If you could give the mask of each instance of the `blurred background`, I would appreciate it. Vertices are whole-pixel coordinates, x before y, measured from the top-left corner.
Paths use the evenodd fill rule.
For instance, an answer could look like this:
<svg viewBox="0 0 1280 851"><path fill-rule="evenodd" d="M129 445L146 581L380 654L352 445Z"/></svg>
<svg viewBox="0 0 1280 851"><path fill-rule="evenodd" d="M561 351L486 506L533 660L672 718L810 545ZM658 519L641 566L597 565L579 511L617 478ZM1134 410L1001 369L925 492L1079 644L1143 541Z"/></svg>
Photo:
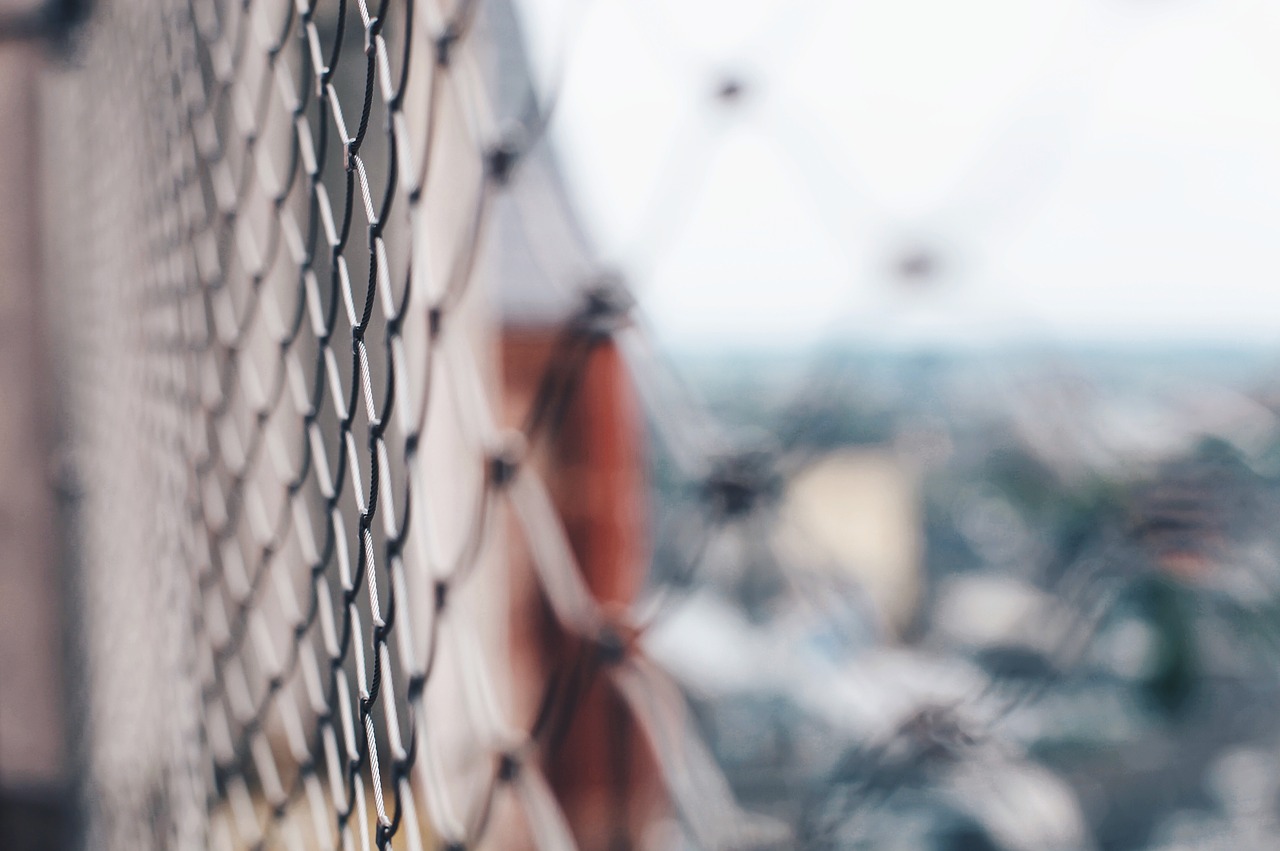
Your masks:
<svg viewBox="0 0 1280 851"><path fill-rule="evenodd" d="M744 803L784 817L818 848L1156 848L1265 847L1275 841L1273 665L1276 304L1277 258L1269 227L1277 212L1276 10L1264 3L971 2L547 3L516 3L537 78L556 91L550 141L585 239L631 284L665 359L734 438L724 474L754 495L693 531L691 501L710 498L655 454L653 480L654 581L671 583L685 599L647 635L648 647L686 686L714 752Z"/></svg>
<svg viewBox="0 0 1280 851"><path fill-rule="evenodd" d="M604 611L626 611L624 642L687 705L690 743L655 737L637 694L665 695L656 680L618 678L617 695L596 689L538 563L542 550L517 504L486 530L484 656L508 666L498 700L515 717L534 716L542 681L580 677L537 757L578 848L738 847L960 851L1265 849L1280 843L1280 525L1280 50L1280 6L1248 0L481 0L464 40L483 99L504 165L479 235L466 237L480 257L467 314L485 392L500 424L522 432L589 591ZM76 189L59 158L110 156L97 129L129 130L67 107L100 53L144 46L142 26L94 49L103 15L147 17L131 3L0 3L0 125L9 128L0 168L0 688L0 846L93 848L110 726L112 668L94 647L129 625L119 614L81 620L118 569L99 555L79 507L96 492L73 421L94 417L69 340L94 314L72 313L86 265L64 229L78 207L115 203ZM299 4L321 36L356 56L332 74L333 100L358 107L368 74L358 37L373 18L364 4ZM706 772L760 828L732 838L698 827ZM395 44L433 26L428 55L459 5L423 3ZM395 195L395 146L361 155ZM471 203L427 191L448 220L469 220ZM527 847L498 815L488 847ZM254 800L270 797L258 766L239 769ZM340 195L342 167L331 149L327 191ZM398 99L369 131L392 136ZM228 795L212 771L210 813ZM431 585L408 589L430 610ZM273 846L241 837L224 847Z"/></svg>

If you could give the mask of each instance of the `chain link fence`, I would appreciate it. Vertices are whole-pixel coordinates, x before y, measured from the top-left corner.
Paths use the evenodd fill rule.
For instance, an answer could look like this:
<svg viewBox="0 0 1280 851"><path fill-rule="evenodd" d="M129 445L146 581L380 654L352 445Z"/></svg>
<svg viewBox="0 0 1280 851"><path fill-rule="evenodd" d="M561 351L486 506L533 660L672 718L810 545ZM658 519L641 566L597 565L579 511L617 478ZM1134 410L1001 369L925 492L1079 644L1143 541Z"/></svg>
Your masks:
<svg viewBox="0 0 1280 851"><path fill-rule="evenodd" d="M778 826L743 816L690 724L680 691L634 647L637 624L593 597L533 456L558 426L591 353L629 325L618 289L591 289L562 327L519 430L500 427L493 351L499 334L482 255L491 207L544 128L493 110L494 53L513 37L485 27L478 4L104 3L74 61L83 66L52 85L60 150L50 157L64 303L72 348L67 357L82 479L93 847L471 848L494 830L541 848L573 847L570 830L542 771L543 754L589 680L604 677L617 689L654 752L671 798L696 834L717 846L778 835ZM504 538L523 537L540 594L572 646L572 675L551 676L534 703L521 707L505 657Z"/></svg>

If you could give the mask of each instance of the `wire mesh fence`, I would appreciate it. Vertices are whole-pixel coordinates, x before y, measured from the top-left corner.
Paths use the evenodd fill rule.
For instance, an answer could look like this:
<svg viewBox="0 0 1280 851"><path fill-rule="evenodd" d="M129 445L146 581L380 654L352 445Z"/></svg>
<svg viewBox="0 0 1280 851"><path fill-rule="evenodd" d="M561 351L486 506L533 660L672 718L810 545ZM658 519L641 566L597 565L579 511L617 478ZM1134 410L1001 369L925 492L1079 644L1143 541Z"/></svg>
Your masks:
<svg viewBox="0 0 1280 851"><path fill-rule="evenodd" d="M1217 660L1270 636L1277 545L1270 531L1277 429L1268 403L1192 423L1164 450L1149 430L1140 452L1094 421L1109 389L994 371L980 355L940 368L931 359L832 349L807 358L742 354L733 374L691 355L677 376L645 310L716 348L777 320L786 339L868 307L841 288L880 275L910 299L940 293L942 334L989 334L938 286L965 258L899 234L849 235L875 217L830 142L783 85L835 3L744 9L720 28L763 19L744 69L711 68L677 36L703 23L639 3L621 25L612 6L472 0L119 0L101 3L45 91L49 263L77 487L89 848L994 848L1191 847L1207 770L1228 803L1274 777L1257 765L1277 732L1262 710L1276 689L1255 667L1202 663L1231 688L1189 703L1194 622L1212 621ZM1181 766L1135 821L1100 800L1123 785L1135 797L1153 767ZM815 210L786 225L796 194L742 165L782 160ZM685 124L636 81L670 77L695 93ZM601 82L565 68L592 48L636 69ZM612 109L625 118L597 136L557 126L567 101L574 120ZM734 241L705 223L740 215L769 232L759 245ZM1231 830L1270 837L1262 806L1222 813ZM662 46L656 66L604 35L611 26ZM758 108L765 138L736 136L731 117ZM964 214L958 232L1006 233L998 221ZM836 293L789 285L838 268ZM710 283L699 279L770 280L767 292ZM899 322L876 306L862 331ZM983 172L970 206L992 209ZM681 236L702 227L709 246L691 250Z"/></svg>
<svg viewBox="0 0 1280 851"><path fill-rule="evenodd" d="M716 768L692 734L679 692L633 648L636 626L590 594L551 498L528 457L556 424L591 351L626 325L628 306L611 290L592 291L562 331L520 431L499 428L492 379L495 326L476 294L488 209L542 129L493 113L475 34L477 5L214 3L110 4L88 31L79 74L63 82L56 114L83 139L66 139L52 178L66 251L67 309L78 329L70 361L85 489L85 586L88 601L90 762L95 794L89 842L102 847L470 847L486 836L502 796L519 803L518 832L540 847L571 847L570 830L543 775L539 757L587 677L612 680L658 755L658 763L692 828L716 845L771 829L740 817ZM501 665L500 507L514 518L553 619L577 645L574 676L552 676L528 717L509 717L511 675Z"/></svg>

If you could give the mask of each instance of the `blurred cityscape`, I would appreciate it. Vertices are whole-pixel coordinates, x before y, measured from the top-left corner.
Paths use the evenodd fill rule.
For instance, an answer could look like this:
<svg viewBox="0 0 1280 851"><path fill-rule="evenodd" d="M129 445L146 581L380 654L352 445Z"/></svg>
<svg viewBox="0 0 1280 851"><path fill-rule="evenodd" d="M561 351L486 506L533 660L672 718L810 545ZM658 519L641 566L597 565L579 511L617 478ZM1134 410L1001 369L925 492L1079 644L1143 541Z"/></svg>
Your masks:
<svg viewBox="0 0 1280 851"><path fill-rule="evenodd" d="M727 460L721 491L685 486L660 455L655 459L656 580L684 597L650 631L646 647L688 687L709 742L744 805L783 817L808 847L897 849L1274 848L1277 798L1276 638L1280 543L1273 521L1280 503L1280 439L1273 351L1105 348L1054 351L828 351L812 358L686 356L679 364L697 394L745 436L774 434L747 455ZM689 500L722 500L716 528L688 529Z"/></svg>

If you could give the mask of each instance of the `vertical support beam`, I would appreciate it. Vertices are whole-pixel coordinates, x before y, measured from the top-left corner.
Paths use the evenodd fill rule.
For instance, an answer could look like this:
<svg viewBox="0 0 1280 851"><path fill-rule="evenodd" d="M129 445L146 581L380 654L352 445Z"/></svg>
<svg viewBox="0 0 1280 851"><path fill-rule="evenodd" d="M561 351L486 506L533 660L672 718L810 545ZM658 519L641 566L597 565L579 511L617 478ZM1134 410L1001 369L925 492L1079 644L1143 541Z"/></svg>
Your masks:
<svg viewBox="0 0 1280 851"><path fill-rule="evenodd" d="M640 450L643 444L638 403L621 355L612 343L599 344L588 358L577 392L554 444L559 475L552 489L591 594L607 608L624 609L634 603L642 589L647 558L644 525L645 482ZM584 851L621 851L641 846L640 831L651 822L651 811L657 802L656 769L629 710L601 669L575 709L566 737L549 767L550 780L560 795Z"/></svg>
<svg viewBox="0 0 1280 851"><path fill-rule="evenodd" d="M39 86L44 47L38 43L0 43L0 126L5 128L4 156L0 158L0 841L9 849L62 847L69 840L67 824L64 655L62 638L64 598L55 525L56 507L50 476L53 423L52 373L43 320L39 226Z"/></svg>
<svg viewBox="0 0 1280 851"><path fill-rule="evenodd" d="M561 423L537 458L590 591L606 609L628 607L642 590L647 555L643 427L637 398L620 353L610 342L594 347ZM601 668L571 709L564 737L548 756L546 771L583 851L617 851L641 846L640 833L663 803L656 767L628 710ZM538 600L536 583L519 581L532 571L516 569L512 655L518 672L563 670L580 648L558 634ZM524 414L552 357L558 329L507 328L504 334L503 360L507 418L513 424Z"/></svg>

